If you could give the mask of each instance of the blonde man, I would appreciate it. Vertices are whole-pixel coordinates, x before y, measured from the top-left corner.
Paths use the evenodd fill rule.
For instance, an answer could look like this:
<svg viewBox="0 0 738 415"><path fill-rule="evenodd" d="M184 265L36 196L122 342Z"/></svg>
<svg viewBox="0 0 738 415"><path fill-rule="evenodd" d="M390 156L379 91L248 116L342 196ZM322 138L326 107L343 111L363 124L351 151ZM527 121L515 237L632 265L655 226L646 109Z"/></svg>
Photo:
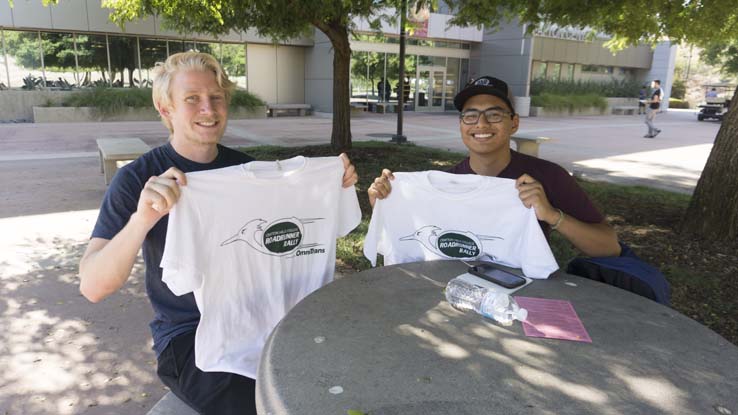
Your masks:
<svg viewBox="0 0 738 415"><path fill-rule="evenodd" d="M162 281L161 260L167 228L167 215L178 199L181 186L187 185L185 173L226 167L252 161L250 156L219 144L226 127L229 102L234 86L215 59L208 54L193 52L173 54L163 63L157 64L153 85L153 102L170 134L168 142L148 152L132 163L119 170L105 195L91 239L80 263L80 292L92 302L98 302L120 289L129 278L138 250L142 248L146 269L146 290L156 315L150 325L158 362L157 372L162 381L179 397L199 412L210 414L255 414L255 380L243 376L220 372L204 372L195 367L194 338L200 315L192 293L176 297ZM352 186L357 178L354 168L345 157L344 186Z"/></svg>

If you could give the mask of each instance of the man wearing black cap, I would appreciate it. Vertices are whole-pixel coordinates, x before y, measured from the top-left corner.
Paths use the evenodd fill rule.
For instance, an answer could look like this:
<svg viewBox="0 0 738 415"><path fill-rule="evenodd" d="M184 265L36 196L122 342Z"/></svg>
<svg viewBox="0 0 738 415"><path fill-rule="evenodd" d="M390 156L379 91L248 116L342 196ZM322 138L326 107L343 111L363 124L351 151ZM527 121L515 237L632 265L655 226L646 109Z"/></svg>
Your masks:
<svg viewBox="0 0 738 415"><path fill-rule="evenodd" d="M471 81L454 97L454 105L460 112L460 130L462 139L470 155L448 172L459 174L475 174L514 179L521 199L525 206L534 209L542 229L547 237L551 230L557 230L585 255L594 256L616 256L621 252L616 233L607 223L602 215L593 205L584 192L566 170L554 163L519 153L510 149L510 137L519 129L519 119L510 100L507 83L494 77L485 76ZM385 169L369 188L368 192L371 204L388 196L391 190L390 180L394 178L390 170Z"/></svg>

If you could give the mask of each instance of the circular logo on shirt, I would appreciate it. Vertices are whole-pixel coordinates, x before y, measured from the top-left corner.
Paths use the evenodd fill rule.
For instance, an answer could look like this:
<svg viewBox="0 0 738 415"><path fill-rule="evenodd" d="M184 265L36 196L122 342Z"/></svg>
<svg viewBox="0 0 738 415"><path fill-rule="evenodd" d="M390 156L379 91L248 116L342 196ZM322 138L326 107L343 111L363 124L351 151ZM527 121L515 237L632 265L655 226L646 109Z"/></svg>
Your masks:
<svg viewBox="0 0 738 415"><path fill-rule="evenodd" d="M453 232L447 232L440 236L437 241L437 249L447 256L454 258L464 258L477 257L480 253L480 248L474 240L464 235Z"/></svg>
<svg viewBox="0 0 738 415"><path fill-rule="evenodd" d="M269 251L275 253L284 253L289 252L295 249L299 246L303 236L300 228L297 224L290 221L283 221L272 224L264 233L263 238L263 246Z"/></svg>

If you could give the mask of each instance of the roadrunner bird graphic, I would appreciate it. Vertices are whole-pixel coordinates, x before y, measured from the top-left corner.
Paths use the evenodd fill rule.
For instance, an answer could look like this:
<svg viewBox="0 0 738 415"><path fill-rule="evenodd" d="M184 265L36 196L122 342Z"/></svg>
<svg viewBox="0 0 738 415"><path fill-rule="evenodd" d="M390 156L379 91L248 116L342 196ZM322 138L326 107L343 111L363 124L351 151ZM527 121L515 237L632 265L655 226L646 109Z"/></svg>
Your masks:
<svg viewBox="0 0 738 415"><path fill-rule="evenodd" d="M267 225L267 221L263 219L254 219L244 224L237 233L221 243L222 247L238 241L244 242L254 249L265 254L283 256L293 253L295 250L313 247L320 245L316 243L304 244L305 231L304 226L324 218L301 218L291 217L274 220Z"/></svg>
<svg viewBox="0 0 738 415"><path fill-rule="evenodd" d="M484 253L483 241L502 240L502 237L482 235L478 235L468 231L454 230L446 230L434 225L428 225L418 229L418 230L411 234L400 238L400 241L417 241L427 250L434 253L439 256L449 258L459 258L472 259L478 257Z"/></svg>

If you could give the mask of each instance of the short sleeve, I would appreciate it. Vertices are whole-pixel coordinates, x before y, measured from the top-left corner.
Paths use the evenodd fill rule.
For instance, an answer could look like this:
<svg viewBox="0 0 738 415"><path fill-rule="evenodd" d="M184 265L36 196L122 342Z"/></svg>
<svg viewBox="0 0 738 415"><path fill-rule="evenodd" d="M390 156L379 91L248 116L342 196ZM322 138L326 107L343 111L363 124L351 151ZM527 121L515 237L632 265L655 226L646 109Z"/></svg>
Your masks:
<svg viewBox="0 0 738 415"><path fill-rule="evenodd" d="M100 209L96 223L91 236L96 238L111 239L121 231L129 221L132 214L136 211L139 196L143 185L140 181L132 172L129 168L124 167L118 171L112 180L104 196Z"/></svg>
<svg viewBox="0 0 738 415"><path fill-rule="evenodd" d="M208 269L207 254L202 247L202 223L197 206L189 189L184 187L180 199L169 214L165 246L160 265L162 269L162 280L174 294L179 296L197 290L202 286L204 278L202 270Z"/></svg>

